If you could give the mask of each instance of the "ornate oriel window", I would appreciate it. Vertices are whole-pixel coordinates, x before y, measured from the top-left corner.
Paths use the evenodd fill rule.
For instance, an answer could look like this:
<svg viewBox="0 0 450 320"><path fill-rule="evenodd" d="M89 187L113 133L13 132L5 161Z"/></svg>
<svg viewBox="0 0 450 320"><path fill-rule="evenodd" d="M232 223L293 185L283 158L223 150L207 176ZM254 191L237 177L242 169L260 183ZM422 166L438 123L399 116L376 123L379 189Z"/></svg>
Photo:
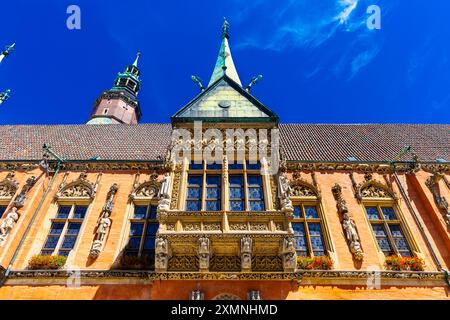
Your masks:
<svg viewBox="0 0 450 320"><path fill-rule="evenodd" d="M365 210L376 240L381 251L387 256L393 255L412 256L410 246L404 234L403 227L401 222L393 206L377 204L365 204Z"/></svg>
<svg viewBox="0 0 450 320"><path fill-rule="evenodd" d="M326 250L324 238L321 225L320 210L316 204L310 203L302 203L294 206L294 217L292 223L293 230L295 235L297 255L302 256L322 256L326 255Z"/></svg>
<svg viewBox="0 0 450 320"><path fill-rule="evenodd" d="M88 205L70 204L65 204L63 205L59 205L56 215L51 221L51 225L50 230L43 247L41 251L41 255L49 255L56 254L66 256L68 256L70 252L74 247L78 237L80 230L88 209Z"/></svg>
<svg viewBox="0 0 450 320"><path fill-rule="evenodd" d="M201 164L193 163L189 164L189 171L187 182L186 211L219 211L223 209L226 200L230 211L261 211L265 210L263 180L260 172L261 168L261 163L251 163L247 162L229 164L227 168L223 168L222 164L210 163L202 162ZM222 187L225 170L228 172L228 185ZM228 188L229 198L223 200L223 187Z"/></svg>
<svg viewBox="0 0 450 320"><path fill-rule="evenodd" d="M150 257L154 255L156 233L158 229L158 223L156 215L157 211L157 206L150 204L135 204L133 214L130 221L130 229L128 241L124 252L125 256Z"/></svg>

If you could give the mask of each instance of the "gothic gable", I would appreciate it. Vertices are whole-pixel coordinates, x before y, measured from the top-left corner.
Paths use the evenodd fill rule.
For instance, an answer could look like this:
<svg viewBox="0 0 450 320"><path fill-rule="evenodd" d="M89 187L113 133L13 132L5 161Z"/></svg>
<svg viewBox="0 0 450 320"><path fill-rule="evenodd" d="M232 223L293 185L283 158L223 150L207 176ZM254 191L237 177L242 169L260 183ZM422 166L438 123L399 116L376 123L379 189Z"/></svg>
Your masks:
<svg viewBox="0 0 450 320"><path fill-rule="evenodd" d="M184 122L198 120L216 122L223 122L228 120L234 122L238 121L247 122L255 121L266 122L277 122L278 118L271 110L266 107L249 93L236 83L225 75L204 91L179 111L172 117L172 122Z"/></svg>

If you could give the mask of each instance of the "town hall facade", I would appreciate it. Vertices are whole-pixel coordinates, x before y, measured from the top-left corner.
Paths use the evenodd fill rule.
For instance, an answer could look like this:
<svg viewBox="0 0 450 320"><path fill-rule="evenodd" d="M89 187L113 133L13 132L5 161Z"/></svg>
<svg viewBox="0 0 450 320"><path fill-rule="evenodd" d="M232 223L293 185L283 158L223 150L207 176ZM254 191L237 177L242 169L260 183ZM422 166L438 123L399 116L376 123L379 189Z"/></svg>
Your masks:
<svg viewBox="0 0 450 320"><path fill-rule="evenodd" d="M144 108L136 97L141 89L139 56L118 75L111 89L101 93L86 124L78 125L1 125L0 155L0 299L190 299L195 300L228 299L238 300L305 299L448 299L450 289L450 207L450 125L328 124L287 124L250 92L259 78L255 77L248 86L242 84L231 54L229 43L229 26L225 20L217 61L208 84L193 76L201 91L164 124L139 123Z"/></svg>

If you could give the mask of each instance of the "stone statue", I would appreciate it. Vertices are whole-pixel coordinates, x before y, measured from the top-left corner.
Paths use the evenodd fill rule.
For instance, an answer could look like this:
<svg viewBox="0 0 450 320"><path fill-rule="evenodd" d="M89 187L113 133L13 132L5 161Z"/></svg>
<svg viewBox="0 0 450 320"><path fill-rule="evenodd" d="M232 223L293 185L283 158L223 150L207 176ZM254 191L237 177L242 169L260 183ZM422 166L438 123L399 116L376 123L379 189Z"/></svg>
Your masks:
<svg viewBox="0 0 450 320"><path fill-rule="evenodd" d="M206 237L202 237L198 239L199 243L199 250L198 254L199 260L199 265L200 271L208 271L209 269L211 251L210 250L210 239Z"/></svg>
<svg viewBox="0 0 450 320"><path fill-rule="evenodd" d="M166 198L170 199L170 194L171 182L172 178L170 172L166 172L162 181L158 196L162 198Z"/></svg>
<svg viewBox="0 0 450 320"><path fill-rule="evenodd" d="M110 217L109 219L110 213L106 211L105 211L98 221L97 226L96 234L93 243L90 253L90 256L95 258L99 255L102 249L104 241L107 235L109 229L112 223Z"/></svg>
<svg viewBox="0 0 450 320"><path fill-rule="evenodd" d="M102 209L102 212L97 223L97 227L96 232L92 246L90 252L90 257L97 258L101 252L104 246L107 236L109 230L112 224L110 217L112 211L114 207L114 197L118 190L118 185L114 183L110 188L106 201Z"/></svg>
<svg viewBox="0 0 450 320"><path fill-rule="evenodd" d="M287 272L293 272L296 270L297 264L297 256L295 246L295 242L294 238L290 237L287 237L283 239L281 246L282 246L281 251L283 266L284 271Z"/></svg>
<svg viewBox="0 0 450 320"><path fill-rule="evenodd" d="M248 292L248 300L262 300L261 298L260 291L254 290Z"/></svg>
<svg viewBox="0 0 450 320"><path fill-rule="evenodd" d="M15 224L19 218L16 207L13 207L6 215L6 216L0 225L0 240L5 241L7 237L13 228L14 228Z"/></svg>
<svg viewBox="0 0 450 320"><path fill-rule="evenodd" d="M252 241L251 237L246 236L242 238L241 239L241 269L244 270L249 270L251 269L252 249Z"/></svg>
<svg viewBox="0 0 450 320"><path fill-rule="evenodd" d="M164 238L158 237L155 241L155 270L158 272L162 272L167 271L168 265L168 261L170 256L169 245L168 240Z"/></svg>
<svg viewBox="0 0 450 320"><path fill-rule="evenodd" d="M342 226L345 232L345 235L347 240L349 244L350 250L355 257L355 259L360 260L363 258L363 254L360 242L358 232L357 234L356 226L355 222L351 219L350 218L347 213L344 213L343 216Z"/></svg>
<svg viewBox="0 0 450 320"><path fill-rule="evenodd" d="M334 196L337 203L336 205L339 213L342 215L342 227L345 233L345 235L350 251L353 255L356 260L362 260L364 254L360 242L359 236L357 231L355 222L351 219L348 213L348 208L345 200L342 195L342 187L336 183L332 188L332 192Z"/></svg>
<svg viewBox="0 0 450 320"><path fill-rule="evenodd" d="M204 295L201 291L197 290L193 291L191 291L190 296L190 300L204 300Z"/></svg>
<svg viewBox="0 0 450 320"><path fill-rule="evenodd" d="M290 216L292 216L294 210L290 196L292 191L286 172L281 172L278 179L278 198L279 196L281 206L281 210L286 214Z"/></svg>

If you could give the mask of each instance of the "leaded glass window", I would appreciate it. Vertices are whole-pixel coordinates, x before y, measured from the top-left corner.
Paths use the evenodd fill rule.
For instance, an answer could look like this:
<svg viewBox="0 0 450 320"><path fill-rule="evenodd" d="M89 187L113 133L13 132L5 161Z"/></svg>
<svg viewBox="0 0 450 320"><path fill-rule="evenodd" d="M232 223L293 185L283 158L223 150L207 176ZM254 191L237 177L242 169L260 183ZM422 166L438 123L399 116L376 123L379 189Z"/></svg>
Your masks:
<svg viewBox="0 0 450 320"><path fill-rule="evenodd" d="M394 208L389 206L374 205L365 207L367 216L371 225L376 240L381 251L387 256L398 254L402 256L411 256L412 254L407 240L403 233L401 221L399 220Z"/></svg>
<svg viewBox="0 0 450 320"><path fill-rule="evenodd" d="M133 215L130 222L130 230L128 242L125 248L125 256L138 256L153 257L155 248L155 240L159 225L156 217L157 209L156 205L140 205L136 204L134 207Z"/></svg>
<svg viewBox="0 0 450 320"><path fill-rule="evenodd" d="M186 210L189 211L199 211L201 210L202 198L202 193L203 177L199 175L190 175L188 178L187 196L186 205Z"/></svg>
<svg viewBox="0 0 450 320"><path fill-rule="evenodd" d="M296 242L297 255L302 256L326 256L326 249L321 224L321 220L318 207L314 205L299 204L294 206L294 216L292 224Z"/></svg>
<svg viewBox="0 0 450 320"><path fill-rule="evenodd" d="M197 164L193 162L189 165L189 172L187 184L185 208L186 211L219 211L226 207L231 211L265 211L264 189L260 162L251 163L247 160L242 162L234 162L228 163L228 167L224 168L222 164L213 162L209 163L205 162L201 164ZM223 199L222 190L222 185L224 181L229 181L223 188L228 189L228 199ZM224 180L226 176L226 172L228 172L228 179Z"/></svg>
<svg viewBox="0 0 450 320"><path fill-rule="evenodd" d="M73 205L60 205L52 222L49 233L47 237L41 252L42 255L49 255L56 254L66 256L68 256L75 246L83 222L87 212L88 206L72 204Z"/></svg>
<svg viewBox="0 0 450 320"><path fill-rule="evenodd" d="M244 211L245 209L244 198L245 200L244 191L244 182L243 175L233 175L229 177L229 188L230 206L230 210L233 211Z"/></svg>
<svg viewBox="0 0 450 320"><path fill-rule="evenodd" d="M208 176L210 175L206 176L206 208L204 208L208 211L220 211L221 209L221 176Z"/></svg>
<svg viewBox="0 0 450 320"><path fill-rule="evenodd" d="M249 175L248 178L248 194L250 210L253 211L263 211L264 209L263 192L262 179L260 175Z"/></svg>

